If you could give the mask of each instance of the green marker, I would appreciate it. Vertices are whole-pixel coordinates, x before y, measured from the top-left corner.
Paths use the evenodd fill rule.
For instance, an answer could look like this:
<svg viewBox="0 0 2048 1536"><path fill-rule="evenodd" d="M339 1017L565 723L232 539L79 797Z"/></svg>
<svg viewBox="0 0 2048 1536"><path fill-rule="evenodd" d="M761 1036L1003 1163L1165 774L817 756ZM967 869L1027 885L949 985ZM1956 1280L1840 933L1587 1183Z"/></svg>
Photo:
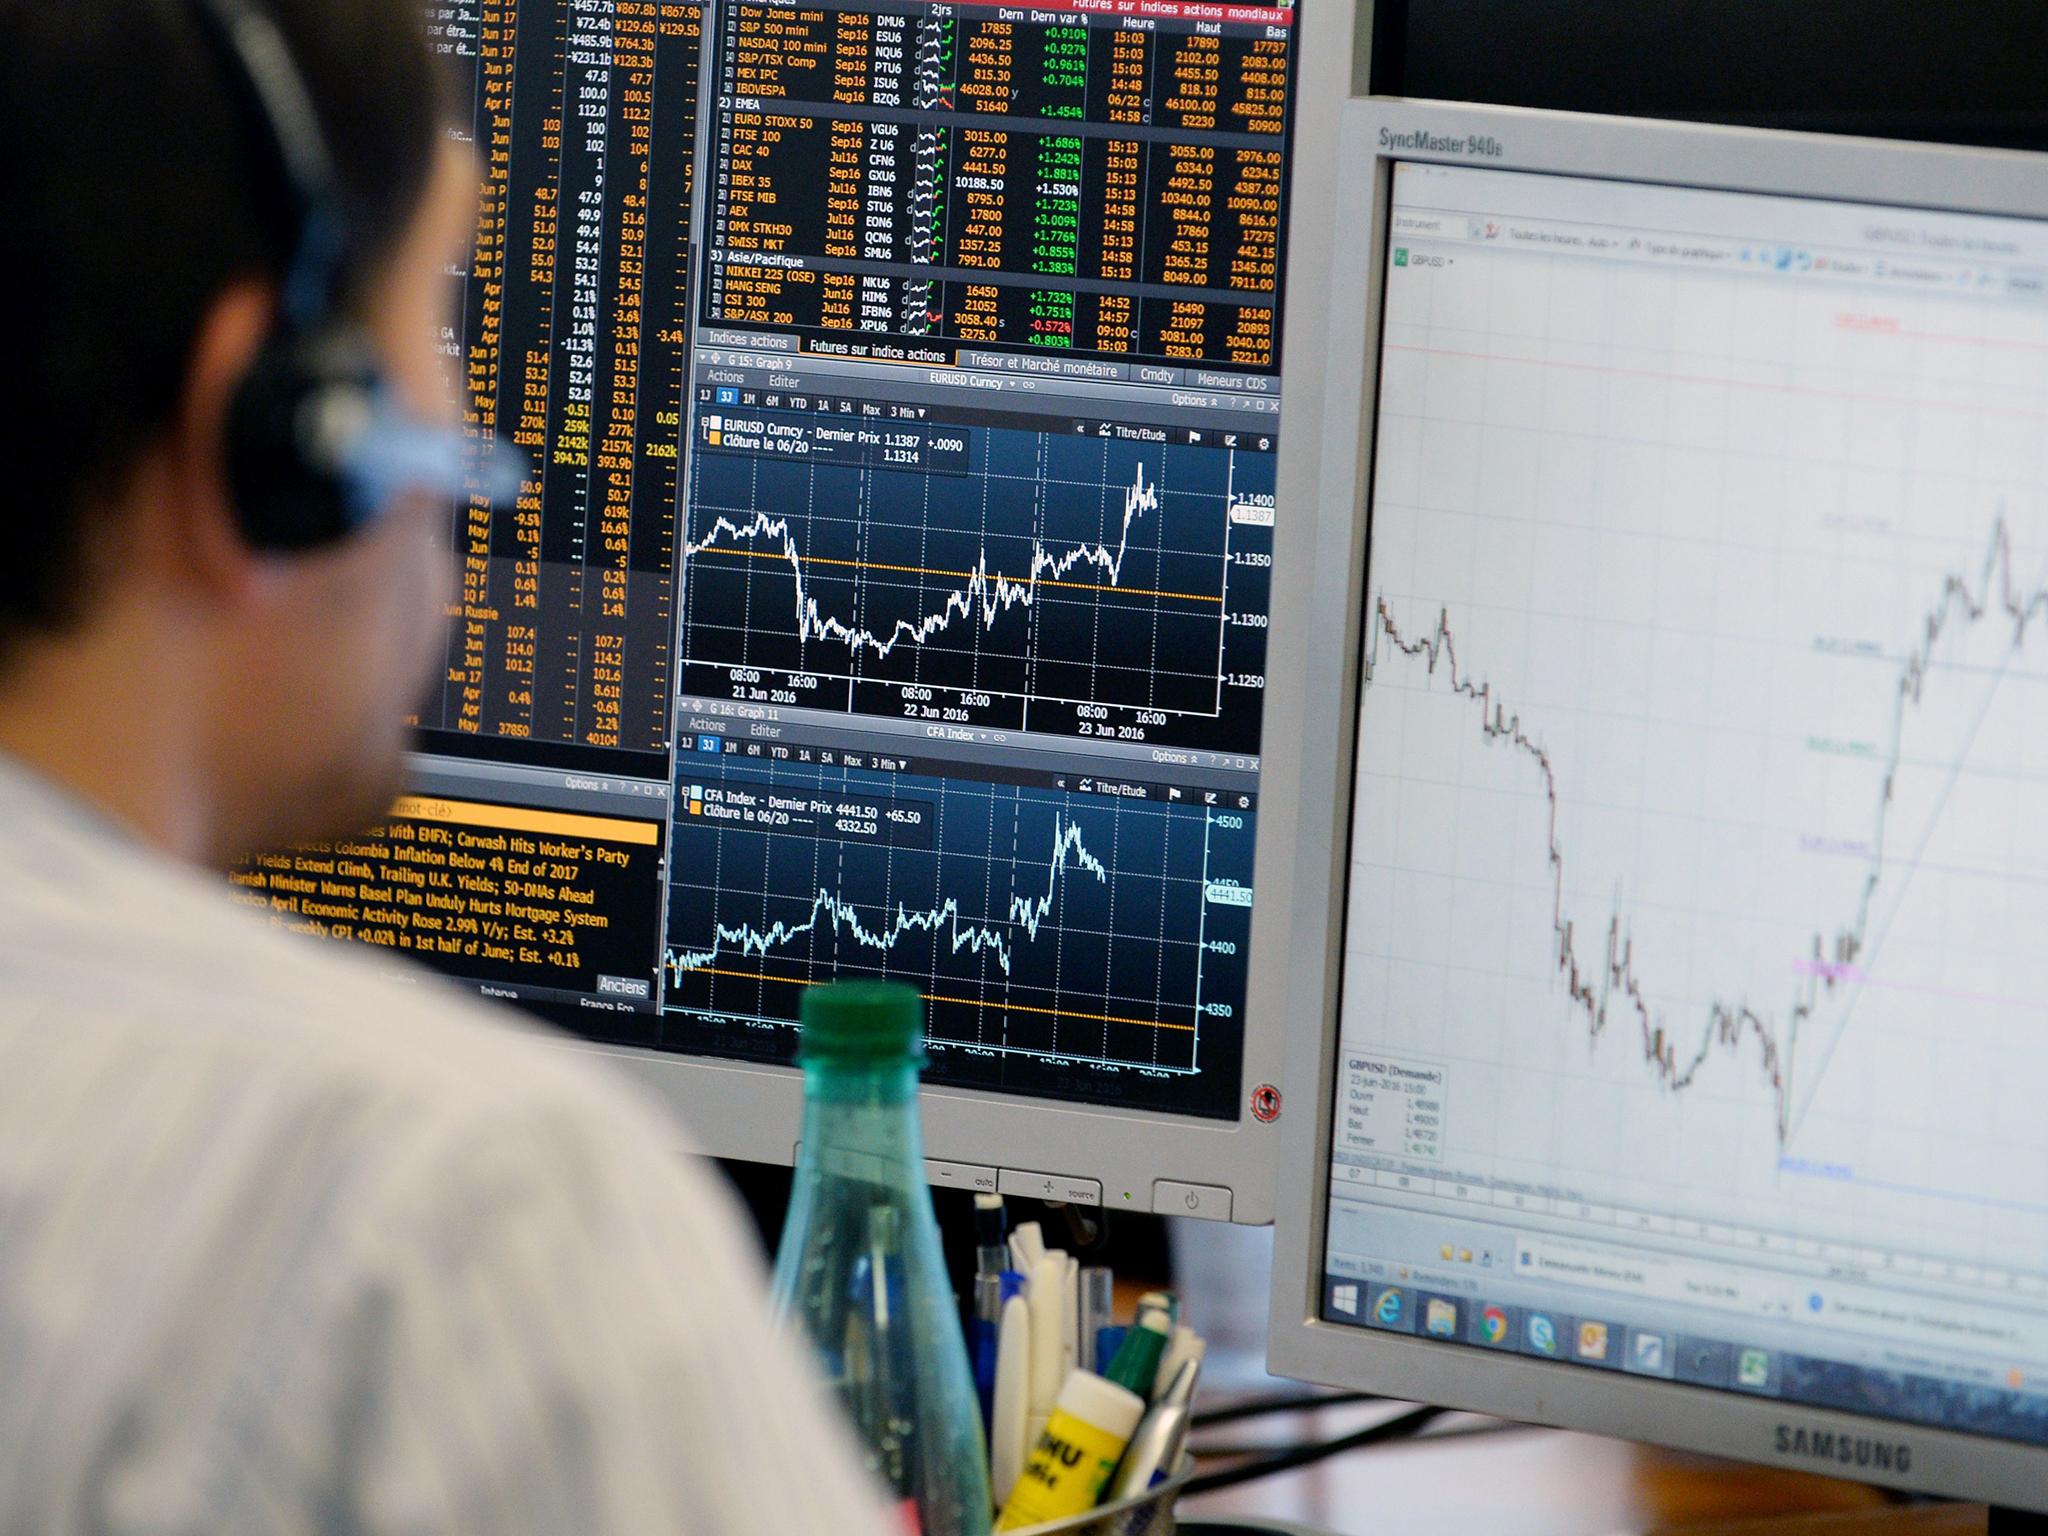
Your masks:
<svg viewBox="0 0 2048 1536"><path fill-rule="evenodd" d="M1141 1307L1136 1324L1129 1332L1104 1374L1110 1382L1149 1400L1152 1386L1172 1328L1171 1316L1163 1309L1155 1306Z"/></svg>

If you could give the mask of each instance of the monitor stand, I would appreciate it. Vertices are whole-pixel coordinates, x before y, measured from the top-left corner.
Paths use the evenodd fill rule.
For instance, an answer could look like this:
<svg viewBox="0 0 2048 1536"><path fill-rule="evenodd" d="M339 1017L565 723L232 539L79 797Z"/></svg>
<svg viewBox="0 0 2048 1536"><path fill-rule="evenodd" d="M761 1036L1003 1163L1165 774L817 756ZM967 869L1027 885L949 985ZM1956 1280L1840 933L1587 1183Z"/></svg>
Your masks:
<svg viewBox="0 0 2048 1536"><path fill-rule="evenodd" d="M1987 1536L2048 1536L2048 1516L1992 1507L1988 1511Z"/></svg>

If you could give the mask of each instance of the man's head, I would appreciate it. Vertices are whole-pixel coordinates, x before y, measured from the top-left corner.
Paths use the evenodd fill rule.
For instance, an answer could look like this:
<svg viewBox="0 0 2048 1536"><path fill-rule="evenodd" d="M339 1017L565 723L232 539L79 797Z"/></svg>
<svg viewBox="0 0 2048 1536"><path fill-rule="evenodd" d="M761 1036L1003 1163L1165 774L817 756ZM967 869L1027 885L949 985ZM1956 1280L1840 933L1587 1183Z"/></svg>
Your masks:
<svg viewBox="0 0 2048 1536"><path fill-rule="evenodd" d="M0 244L16 408L0 415L0 496L10 508L15 550L0 566L0 744L79 789L151 836L191 856L222 860L254 846L343 828L377 813L393 787L408 711L434 668L449 577L444 510L422 499L394 505L371 531L308 555L266 556L244 538L227 482L229 408L268 332L295 225L274 162L189 0L0 0L0 144L17 170ZM397 395L416 414L446 418L453 412L436 343L453 290L445 273L474 222L473 168L440 134L440 95L412 0L265 0L312 95L334 164L352 249L341 304L372 336Z"/></svg>

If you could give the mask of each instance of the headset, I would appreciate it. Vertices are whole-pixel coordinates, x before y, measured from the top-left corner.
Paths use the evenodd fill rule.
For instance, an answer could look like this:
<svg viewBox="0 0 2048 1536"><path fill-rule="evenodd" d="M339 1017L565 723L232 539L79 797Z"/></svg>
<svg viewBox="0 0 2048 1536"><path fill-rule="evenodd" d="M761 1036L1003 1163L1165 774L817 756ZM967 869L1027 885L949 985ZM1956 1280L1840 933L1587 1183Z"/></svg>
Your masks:
<svg viewBox="0 0 2048 1536"><path fill-rule="evenodd" d="M189 0L190 8L284 192L289 222L278 304L269 332L230 404L227 454L228 485L242 531L251 548L270 554L297 554L332 546L374 525L399 492L504 503L516 495L525 472L521 456L491 439L421 421L404 410L385 375L374 341L340 306L353 252L336 171L310 92L276 21L250 0Z"/></svg>

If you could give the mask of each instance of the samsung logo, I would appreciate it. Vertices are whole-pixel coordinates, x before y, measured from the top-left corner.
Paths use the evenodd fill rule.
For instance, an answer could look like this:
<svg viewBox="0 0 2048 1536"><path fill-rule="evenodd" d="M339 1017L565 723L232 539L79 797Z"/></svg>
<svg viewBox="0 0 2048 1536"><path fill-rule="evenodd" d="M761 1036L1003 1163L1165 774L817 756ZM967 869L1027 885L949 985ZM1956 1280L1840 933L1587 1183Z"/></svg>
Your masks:
<svg viewBox="0 0 2048 1536"><path fill-rule="evenodd" d="M1499 139L1486 135L1452 136L1431 134L1425 130L1398 131L1383 125L1378 131L1380 149L1441 155L1461 155L1471 157L1500 158L1505 152Z"/></svg>
<svg viewBox="0 0 2048 1536"><path fill-rule="evenodd" d="M1911 1472L1912 1450L1910 1443L1880 1440L1831 1431L1779 1424L1775 1432L1775 1444L1778 1455L1807 1458L1872 1471Z"/></svg>

